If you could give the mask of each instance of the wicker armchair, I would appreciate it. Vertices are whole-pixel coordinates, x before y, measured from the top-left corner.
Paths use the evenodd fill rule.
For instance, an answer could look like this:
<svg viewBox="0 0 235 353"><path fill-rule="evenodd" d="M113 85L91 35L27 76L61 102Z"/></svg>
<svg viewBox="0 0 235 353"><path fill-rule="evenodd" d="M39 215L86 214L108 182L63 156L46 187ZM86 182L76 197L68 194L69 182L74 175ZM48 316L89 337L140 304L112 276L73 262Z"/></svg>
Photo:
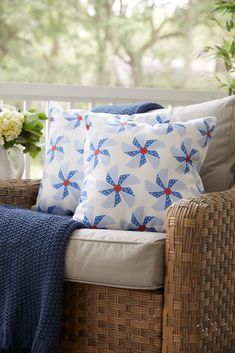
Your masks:
<svg viewBox="0 0 235 353"><path fill-rule="evenodd" d="M166 273L164 290L154 290L150 291L122 289L93 285L65 282L64 291L64 314L58 352L63 353L161 353L235 353L235 188L226 191L208 194L192 199L179 201L169 209L168 216L166 251ZM6 181L0 180L0 203L7 203L16 204L23 207L29 207L34 204L38 189L38 181L20 180Z"/></svg>

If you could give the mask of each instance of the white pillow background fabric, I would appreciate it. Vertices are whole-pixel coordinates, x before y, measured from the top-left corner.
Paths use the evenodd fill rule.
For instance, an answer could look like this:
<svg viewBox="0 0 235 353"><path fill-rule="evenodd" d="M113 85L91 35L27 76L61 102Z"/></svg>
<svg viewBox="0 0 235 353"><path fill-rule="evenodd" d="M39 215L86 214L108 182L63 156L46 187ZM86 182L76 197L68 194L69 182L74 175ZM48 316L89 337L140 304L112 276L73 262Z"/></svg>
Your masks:
<svg viewBox="0 0 235 353"><path fill-rule="evenodd" d="M201 179L198 173L205 158L209 143L214 132L215 118L209 117L183 123L170 124L162 115L151 112L143 115L125 116L116 116L105 114L99 114L89 115L89 124L90 128L87 134L84 152L84 182L81 200L73 217L87 227L148 231L164 231L166 210L172 203L181 199L195 196L200 194L204 191Z"/></svg>
<svg viewBox="0 0 235 353"><path fill-rule="evenodd" d="M51 123L43 175L39 192L36 204L36 210L50 213L63 214L73 214L81 196L81 190L83 182L83 164L84 142L87 130L86 123L86 119L87 115L86 111L74 109L68 110L64 110L59 106L51 101L49 109Z"/></svg>

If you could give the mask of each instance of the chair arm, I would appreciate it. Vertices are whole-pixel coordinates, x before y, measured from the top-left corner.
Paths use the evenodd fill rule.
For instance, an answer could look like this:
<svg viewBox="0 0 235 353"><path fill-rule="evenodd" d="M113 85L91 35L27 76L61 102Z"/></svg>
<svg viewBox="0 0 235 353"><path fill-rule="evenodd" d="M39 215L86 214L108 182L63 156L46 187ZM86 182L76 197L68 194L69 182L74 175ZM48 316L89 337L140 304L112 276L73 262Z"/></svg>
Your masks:
<svg viewBox="0 0 235 353"><path fill-rule="evenodd" d="M40 182L39 180L24 180L16 179L8 180L0 179L0 204L11 204L16 205L23 208L29 208L35 204Z"/></svg>
<svg viewBox="0 0 235 353"><path fill-rule="evenodd" d="M167 218L166 269L163 322L163 353L202 353L223 352L230 353L234 352L235 342L235 188L222 192L208 194L189 200L183 200L174 204L169 210Z"/></svg>

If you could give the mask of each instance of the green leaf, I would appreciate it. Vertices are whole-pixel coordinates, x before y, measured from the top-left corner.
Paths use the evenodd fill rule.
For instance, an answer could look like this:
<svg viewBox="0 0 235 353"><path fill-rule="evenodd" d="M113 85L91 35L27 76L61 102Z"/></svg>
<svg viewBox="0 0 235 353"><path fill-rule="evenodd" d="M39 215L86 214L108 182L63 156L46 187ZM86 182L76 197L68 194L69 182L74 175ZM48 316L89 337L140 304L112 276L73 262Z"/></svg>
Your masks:
<svg viewBox="0 0 235 353"><path fill-rule="evenodd" d="M15 139L15 143L18 144L23 144L27 143L27 142L26 138L20 135Z"/></svg>
<svg viewBox="0 0 235 353"><path fill-rule="evenodd" d="M25 129L25 131L27 131L32 135L38 136L39 138L43 135L39 132L34 131L36 130L31 130Z"/></svg>
<svg viewBox="0 0 235 353"><path fill-rule="evenodd" d="M27 115L26 114L24 123L23 128L27 130L31 130L36 126L38 119L37 115L33 113L34 114Z"/></svg>
<svg viewBox="0 0 235 353"><path fill-rule="evenodd" d="M48 117L46 116L47 115L41 112L40 112L38 113L37 114L39 119L42 120L48 120Z"/></svg>
<svg viewBox="0 0 235 353"><path fill-rule="evenodd" d="M17 142L14 140L10 141L5 142L4 147L6 149L10 148Z"/></svg>
<svg viewBox="0 0 235 353"><path fill-rule="evenodd" d="M41 148L33 144L31 144L29 148L29 153L32 158L34 158L38 155L41 150Z"/></svg>
<svg viewBox="0 0 235 353"><path fill-rule="evenodd" d="M230 21L226 21L226 28L228 31L229 32L233 29L235 25L233 21L231 19Z"/></svg>

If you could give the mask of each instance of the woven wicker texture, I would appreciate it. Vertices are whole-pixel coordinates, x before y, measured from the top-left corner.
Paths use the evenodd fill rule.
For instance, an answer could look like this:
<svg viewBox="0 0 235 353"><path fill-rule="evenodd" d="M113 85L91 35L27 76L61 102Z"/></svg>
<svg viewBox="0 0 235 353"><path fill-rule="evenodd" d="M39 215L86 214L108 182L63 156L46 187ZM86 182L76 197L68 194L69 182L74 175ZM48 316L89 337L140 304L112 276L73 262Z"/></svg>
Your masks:
<svg viewBox="0 0 235 353"><path fill-rule="evenodd" d="M164 336L163 353L235 353L235 347L235 188L225 192L207 194L192 200L176 203L168 212L167 267L165 291L164 324Z"/></svg>
<svg viewBox="0 0 235 353"><path fill-rule="evenodd" d="M39 181L35 180L22 180L16 179L10 180L6 180L0 179L0 204L7 204L18 205L19 207L28 208L35 204L39 186Z"/></svg>
<svg viewBox="0 0 235 353"><path fill-rule="evenodd" d="M64 311L59 353L73 353L77 352L92 353L139 353L143 352L148 353L160 353L162 344L162 322L163 300L163 291L145 291L114 288L100 286L66 282L65 284L64 307Z"/></svg>

